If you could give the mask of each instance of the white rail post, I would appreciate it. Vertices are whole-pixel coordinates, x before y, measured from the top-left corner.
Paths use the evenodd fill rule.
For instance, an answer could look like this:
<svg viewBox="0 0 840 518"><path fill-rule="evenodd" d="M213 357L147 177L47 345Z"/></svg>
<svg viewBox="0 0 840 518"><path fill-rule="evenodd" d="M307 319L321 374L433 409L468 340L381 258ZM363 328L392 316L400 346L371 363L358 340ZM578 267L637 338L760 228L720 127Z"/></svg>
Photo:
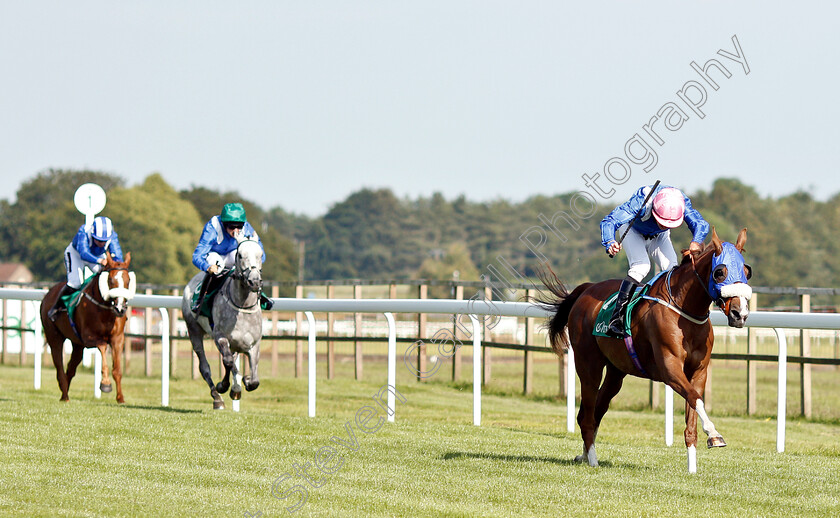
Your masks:
<svg viewBox="0 0 840 518"><path fill-rule="evenodd" d="M388 390L388 395L387 406L394 412L388 413L387 420L390 422L395 422L395 416L396 364L396 329L393 314L385 311L384 315L387 321L389 333L388 340L388 385L394 390Z"/></svg>
<svg viewBox="0 0 840 518"><path fill-rule="evenodd" d="M234 363L236 370L237 374L235 376L234 380L235 384L239 384L241 387L241 380L242 378L240 370L241 368L240 354L236 354L236 360ZM240 411L240 400L232 400L232 409L235 413Z"/></svg>
<svg viewBox="0 0 840 518"><path fill-rule="evenodd" d="M567 350L566 366L567 370L566 377L567 389L567 429L570 433L574 431L575 415L575 359L573 349L570 345Z"/></svg>
<svg viewBox="0 0 840 518"><path fill-rule="evenodd" d="M470 314L469 316L472 322L473 336L473 378L474 388L473 392L474 400L474 426L480 426L481 422L481 396L482 374L482 356L481 335L482 327L475 315Z"/></svg>
<svg viewBox="0 0 840 518"><path fill-rule="evenodd" d="M93 348L92 353L94 357L94 395L96 399L101 398L101 383L102 379L101 375L103 360L98 348Z"/></svg>
<svg viewBox="0 0 840 518"><path fill-rule="evenodd" d="M316 411L316 334L314 314L310 311L306 311L305 315L307 319L309 328L308 335L308 391L309 395L308 408L309 417L315 417Z"/></svg>
<svg viewBox="0 0 840 518"><path fill-rule="evenodd" d="M665 440L666 446L672 446L674 441L673 418L674 420L674 390L669 386L665 384L665 393L664 397L665 401Z"/></svg>
<svg viewBox="0 0 840 518"><path fill-rule="evenodd" d="M34 325L35 341L35 350L34 383L35 390L40 390L41 386L42 368L42 354L44 346L43 331L40 321L36 321Z"/></svg>
<svg viewBox="0 0 840 518"><path fill-rule="evenodd" d="M779 343L778 360L778 377L777 400L777 439L776 444L777 452L782 453L785 448L786 405L787 365L787 344L784 330L779 328L774 328Z"/></svg>
<svg viewBox="0 0 840 518"><path fill-rule="evenodd" d="M169 333L170 329L169 315L167 309L160 307L159 310L161 314L161 320L160 324L161 328L162 362L161 383L161 405L165 407L169 406L169 381L170 367L169 363L170 359L170 337Z"/></svg>

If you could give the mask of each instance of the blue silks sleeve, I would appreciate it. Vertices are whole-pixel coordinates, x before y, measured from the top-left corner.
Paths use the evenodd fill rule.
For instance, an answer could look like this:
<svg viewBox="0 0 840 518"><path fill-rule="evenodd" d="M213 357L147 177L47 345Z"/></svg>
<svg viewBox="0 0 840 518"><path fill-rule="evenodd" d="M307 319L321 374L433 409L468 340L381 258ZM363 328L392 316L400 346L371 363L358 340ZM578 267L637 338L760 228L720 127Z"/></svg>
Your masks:
<svg viewBox="0 0 840 518"><path fill-rule="evenodd" d="M633 220L641 209L650 186L641 188L626 202L613 209L600 223L602 244L605 248L609 248L609 242L616 241L615 232L619 227Z"/></svg>

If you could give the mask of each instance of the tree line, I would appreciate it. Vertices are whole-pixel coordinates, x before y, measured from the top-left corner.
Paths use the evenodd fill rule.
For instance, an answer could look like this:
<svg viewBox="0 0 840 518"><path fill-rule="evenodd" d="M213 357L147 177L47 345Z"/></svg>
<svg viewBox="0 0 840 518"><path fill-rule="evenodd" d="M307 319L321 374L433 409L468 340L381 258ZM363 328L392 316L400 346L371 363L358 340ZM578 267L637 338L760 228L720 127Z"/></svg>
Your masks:
<svg viewBox="0 0 840 518"><path fill-rule="evenodd" d="M440 193L414 199L401 199L388 189L361 189L331 207L323 216L313 217L287 212L281 207L265 209L235 192L221 192L199 186L177 192L160 174L150 174L141 184L130 187L117 175L93 171L49 170L40 173L20 186L15 203L0 199L0 262L23 262L40 281L58 281L64 277L63 251L85 219L75 209L71 195L80 184L93 182L103 186L109 199L104 213L114 221L124 251L132 251L132 266L142 283L184 284L196 271L190 260L204 223L228 202L241 201L266 248L267 259L262 276L267 280L290 281L302 275L305 280L348 279L442 279L478 280L500 256L525 277L535 277L540 262L520 237L543 220L568 207L573 193L534 196L516 204L502 199L483 202L471 201L462 196L447 201ZM834 236L840 235L840 193L823 202L802 191L778 198L762 197L753 188L736 179L717 179L709 191L687 192L695 206L724 240L733 240L740 228L749 228L746 258L754 270L753 285L840 287L840 261L836 260L840 246ZM561 237L550 232L540 249L559 276L569 284L622 276L627 272L624 256L610 260L600 243L599 220L623 200L611 205L598 205L588 217L577 219L578 228L557 219ZM684 225L674 231L672 239L677 250L691 240Z"/></svg>

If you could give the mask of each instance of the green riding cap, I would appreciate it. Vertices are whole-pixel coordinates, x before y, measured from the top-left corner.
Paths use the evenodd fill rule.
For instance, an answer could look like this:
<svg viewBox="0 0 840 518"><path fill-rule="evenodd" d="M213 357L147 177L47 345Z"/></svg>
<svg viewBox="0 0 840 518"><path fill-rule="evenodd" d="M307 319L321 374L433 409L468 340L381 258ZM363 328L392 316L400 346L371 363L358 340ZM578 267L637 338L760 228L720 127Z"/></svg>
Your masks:
<svg viewBox="0 0 840 518"><path fill-rule="evenodd" d="M246 223L246 213L242 203L229 203L225 204L221 212L220 219L223 222L233 222Z"/></svg>

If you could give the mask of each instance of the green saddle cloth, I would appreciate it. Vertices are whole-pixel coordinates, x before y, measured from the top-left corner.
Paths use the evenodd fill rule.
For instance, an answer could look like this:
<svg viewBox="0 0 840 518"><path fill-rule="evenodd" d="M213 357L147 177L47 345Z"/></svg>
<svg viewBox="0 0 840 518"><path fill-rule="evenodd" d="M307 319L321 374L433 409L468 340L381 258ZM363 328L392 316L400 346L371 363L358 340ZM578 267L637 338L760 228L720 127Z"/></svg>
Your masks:
<svg viewBox="0 0 840 518"><path fill-rule="evenodd" d="M225 273L218 277L213 279L204 300L198 310L198 315L211 318L212 306L212 302L216 295L224 284L224 280L232 274L234 270L230 269ZM191 305L194 308L198 302L201 284L199 284L192 296Z"/></svg>
<svg viewBox="0 0 840 518"><path fill-rule="evenodd" d="M609 328L609 325L616 303L618 292L615 292L604 302L597 316L595 325L593 331L593 336L615 337L606 333ZM627 308L625 319L625 329L629 330L631 326L632 311L635 306L649 290L651 286L647 284L635 291L631 296Z"/></svg>
<svg viewBox="0 0 840 518"><path fill-rule="evenodd" d="M68 316L71 322L73 322L74 314L77 307L80 302L83 295L83 292L86 288L97 276L93 275L85 280L78 290L71 293L63 295L61 297L68 312Z"/></svg>

